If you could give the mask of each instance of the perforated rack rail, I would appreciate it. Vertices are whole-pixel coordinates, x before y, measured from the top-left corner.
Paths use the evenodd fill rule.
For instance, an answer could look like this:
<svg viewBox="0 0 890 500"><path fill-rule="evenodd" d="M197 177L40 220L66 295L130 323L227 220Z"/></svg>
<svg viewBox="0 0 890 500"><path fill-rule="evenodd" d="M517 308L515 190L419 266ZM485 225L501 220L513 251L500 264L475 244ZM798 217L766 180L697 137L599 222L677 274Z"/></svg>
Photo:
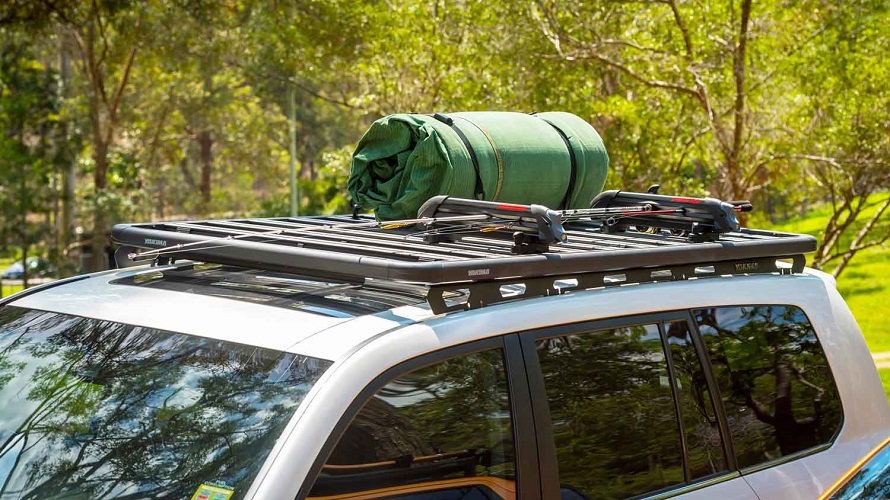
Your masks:
<svg viewBox="0 0 890 500"><path fill-rule="evenodd" d="M804 254L814 250L817 242L812 236L748 229L724 232L714 241L697 241L677 231L636 232L630 225L617 232L603 221L578 221L563 223L558 232L563 242L551 245L542 253L516 254L515 227L494 231L473 230L472 222L457 241L424 241L425 232L409 227L394 229L373 228L373 217L366 215L355 217L345 216L281 217L115 225L111 237L122 246L115 255L119 267L132 266L132 255L142 248L157 260L183 259L354 281L369 279L427 284L427 299L434 313L480 307L507 300L550 295L617 284L662 281L735 274L802 272L805 264ZM658 216L650 216L643 221L651 227L658 223ZM529 225L537 233L536 220Z"/></svg>

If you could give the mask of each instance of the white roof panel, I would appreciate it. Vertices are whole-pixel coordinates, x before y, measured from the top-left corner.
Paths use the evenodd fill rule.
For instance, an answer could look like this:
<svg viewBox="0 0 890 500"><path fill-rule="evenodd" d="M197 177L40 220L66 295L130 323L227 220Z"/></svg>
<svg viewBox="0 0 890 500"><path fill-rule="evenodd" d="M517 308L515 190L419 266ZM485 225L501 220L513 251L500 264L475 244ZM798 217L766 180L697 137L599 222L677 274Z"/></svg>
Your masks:
<svg viewBox="0 0 890 500"><path fill-rule="evenodd" d="M267 348L295 352L289 348L323 330L351 320L278 307L273 307L236 300L189 293L110 283L114 280L157 269L126 270L102 274L45 289L13 300L9 305L75 315L177 332ZM384 322L380 327L385 328L389 323Z"/></svg>

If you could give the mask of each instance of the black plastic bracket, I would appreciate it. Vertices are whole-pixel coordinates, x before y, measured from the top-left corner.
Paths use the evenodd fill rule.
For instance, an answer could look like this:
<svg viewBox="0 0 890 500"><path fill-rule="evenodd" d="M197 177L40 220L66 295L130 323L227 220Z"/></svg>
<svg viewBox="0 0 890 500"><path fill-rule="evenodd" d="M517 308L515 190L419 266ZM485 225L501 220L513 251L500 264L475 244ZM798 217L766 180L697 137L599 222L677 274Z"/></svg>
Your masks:
<svg viewBox="0 0 890 500"><path fill-rule="evenodd" d="M128 245L120 245L114 253L114 259L116 268L121 269L140 265L140 263L129 258L129 255L137 251L136 247Z"/></svg>
<svg viewBox="0 0 890 500"><path fill-rule="evenodd" d="M690 235L690 240L694 242L716 241L720 234L737 231L741 228L735 213L739 209L736 205L712 198L696 198L669 196L656 194L658 186L654 185L649 188L649 193L639 193L614 190L602 192L591 201L590 208L612 208L617 207L650 206L653 212L675 209L676 213L670 214L661 213L650 215L643 214L620 218L619 224L603 225L604 232L615 232L627 230L631 226L654 227L678 231L687 231Z"/></svg>
<svg viewBox="0 0 890 500"><path fill-rule="evenodd" d="M523 254L548 252L550 243L560 243L566 241L566 236L559 213L541 205L523 205L457 198L446 196L436 196L424 203L418 211L418 219L432 219L431 228L453 228L463 226L470 228L479 224L479 220L468 220L464 221L450 220L462 215L489 215L496 218L499 223L503 222L503 228L513 230L514 253ZM458 233L443 231L447 236L432 234L425 237L427 242L458 241L462 236Z"/></svg>

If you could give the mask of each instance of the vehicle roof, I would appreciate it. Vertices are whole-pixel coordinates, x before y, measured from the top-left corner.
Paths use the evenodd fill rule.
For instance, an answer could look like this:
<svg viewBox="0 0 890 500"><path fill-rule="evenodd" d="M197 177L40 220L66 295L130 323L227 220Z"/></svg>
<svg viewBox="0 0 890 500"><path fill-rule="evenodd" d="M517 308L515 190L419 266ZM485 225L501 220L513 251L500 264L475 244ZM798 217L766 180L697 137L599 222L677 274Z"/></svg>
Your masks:
<svg viewBox="0 0 890 500"><path fill-rule="evenodd" d="M142 267L98 273L60 284L52 284L35 293L26 293L11 300L10 305L142 326L284 351L331 360L338 360L380 334L436 317L417 289L405 288L377 288L379 284L361 285L338 281L216 266L202 267L187 263L157 267ZM533 301L539 316L542 297L508 302L498 307L518 312L519 302ZM802 277L808 281L816 278L833 288L835 283L824 273L808 269ZM258 285L256 281L273 282L276 286L270 297L262 295L267 287ZM380 296L381 291L395 296L391 300L367 305ZM700 281L715 284L713 280L741 279L746 277L705 278ZM618 290L641 286L659 286L658 284L611 286ZM696 286L692 280L682 280L684 291ZM656 309L670 310L669 300ZM506 330L524 329L518 323ZM758 281L776 278L760 275ZM276 289L279 285L291 293L284 293ZM342 295L345 289L351 290L352 296ZM478 310L468 318L480 318ZM212 277L203 281L195 276Z"/></svg>
<svg viewBox="0 0 890 500"><path fill-rule="evenodd" d="M395 300L368 304L382 294L372 286L365 287L329 280L280 275L252 270L222 269L212 265L197 270L215 273L216 282L194 278L197 273L183 274L195 266L189 263L157 267L144 267L100 273L46 287L36 293L26 293L9 301L9 305L74 315L171 331L334 360L369 336L431 316L428 305L409 290L395 290L393 294L402 293ZM276 287L260 286L260 281L275 283ZM332 292L337 296L321 305ZM315 336L324 331L323 339Z"/></svg>

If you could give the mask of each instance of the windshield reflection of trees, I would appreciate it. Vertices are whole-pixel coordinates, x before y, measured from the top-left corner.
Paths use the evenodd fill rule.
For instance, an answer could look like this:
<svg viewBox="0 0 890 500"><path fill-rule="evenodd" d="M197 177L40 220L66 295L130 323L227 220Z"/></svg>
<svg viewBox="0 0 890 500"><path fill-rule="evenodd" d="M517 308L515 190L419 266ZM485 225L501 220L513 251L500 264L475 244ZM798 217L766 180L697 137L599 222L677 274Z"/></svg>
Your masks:
<svg viewBox="0 0 890 500"><path fill-rule="evenodd" d="M800 451L828 442L840 425L841 411L839 399L826 358L811 326L801 309L791 306L752 306L702 309L695 312L722 394L739 463L743 467Z"/></svg>
<svg viewBox="0 0 890 500"><path fill-rule="evenodd" d="M311 384L321 375L328 362L206 339L90 319L5 307L0 312L0 394L5 400L0 412L0 496L27 499L67 497L84 498L190 498L201 483L222 482L235 489L235 499L245 492L271 447Z"/></svg>

